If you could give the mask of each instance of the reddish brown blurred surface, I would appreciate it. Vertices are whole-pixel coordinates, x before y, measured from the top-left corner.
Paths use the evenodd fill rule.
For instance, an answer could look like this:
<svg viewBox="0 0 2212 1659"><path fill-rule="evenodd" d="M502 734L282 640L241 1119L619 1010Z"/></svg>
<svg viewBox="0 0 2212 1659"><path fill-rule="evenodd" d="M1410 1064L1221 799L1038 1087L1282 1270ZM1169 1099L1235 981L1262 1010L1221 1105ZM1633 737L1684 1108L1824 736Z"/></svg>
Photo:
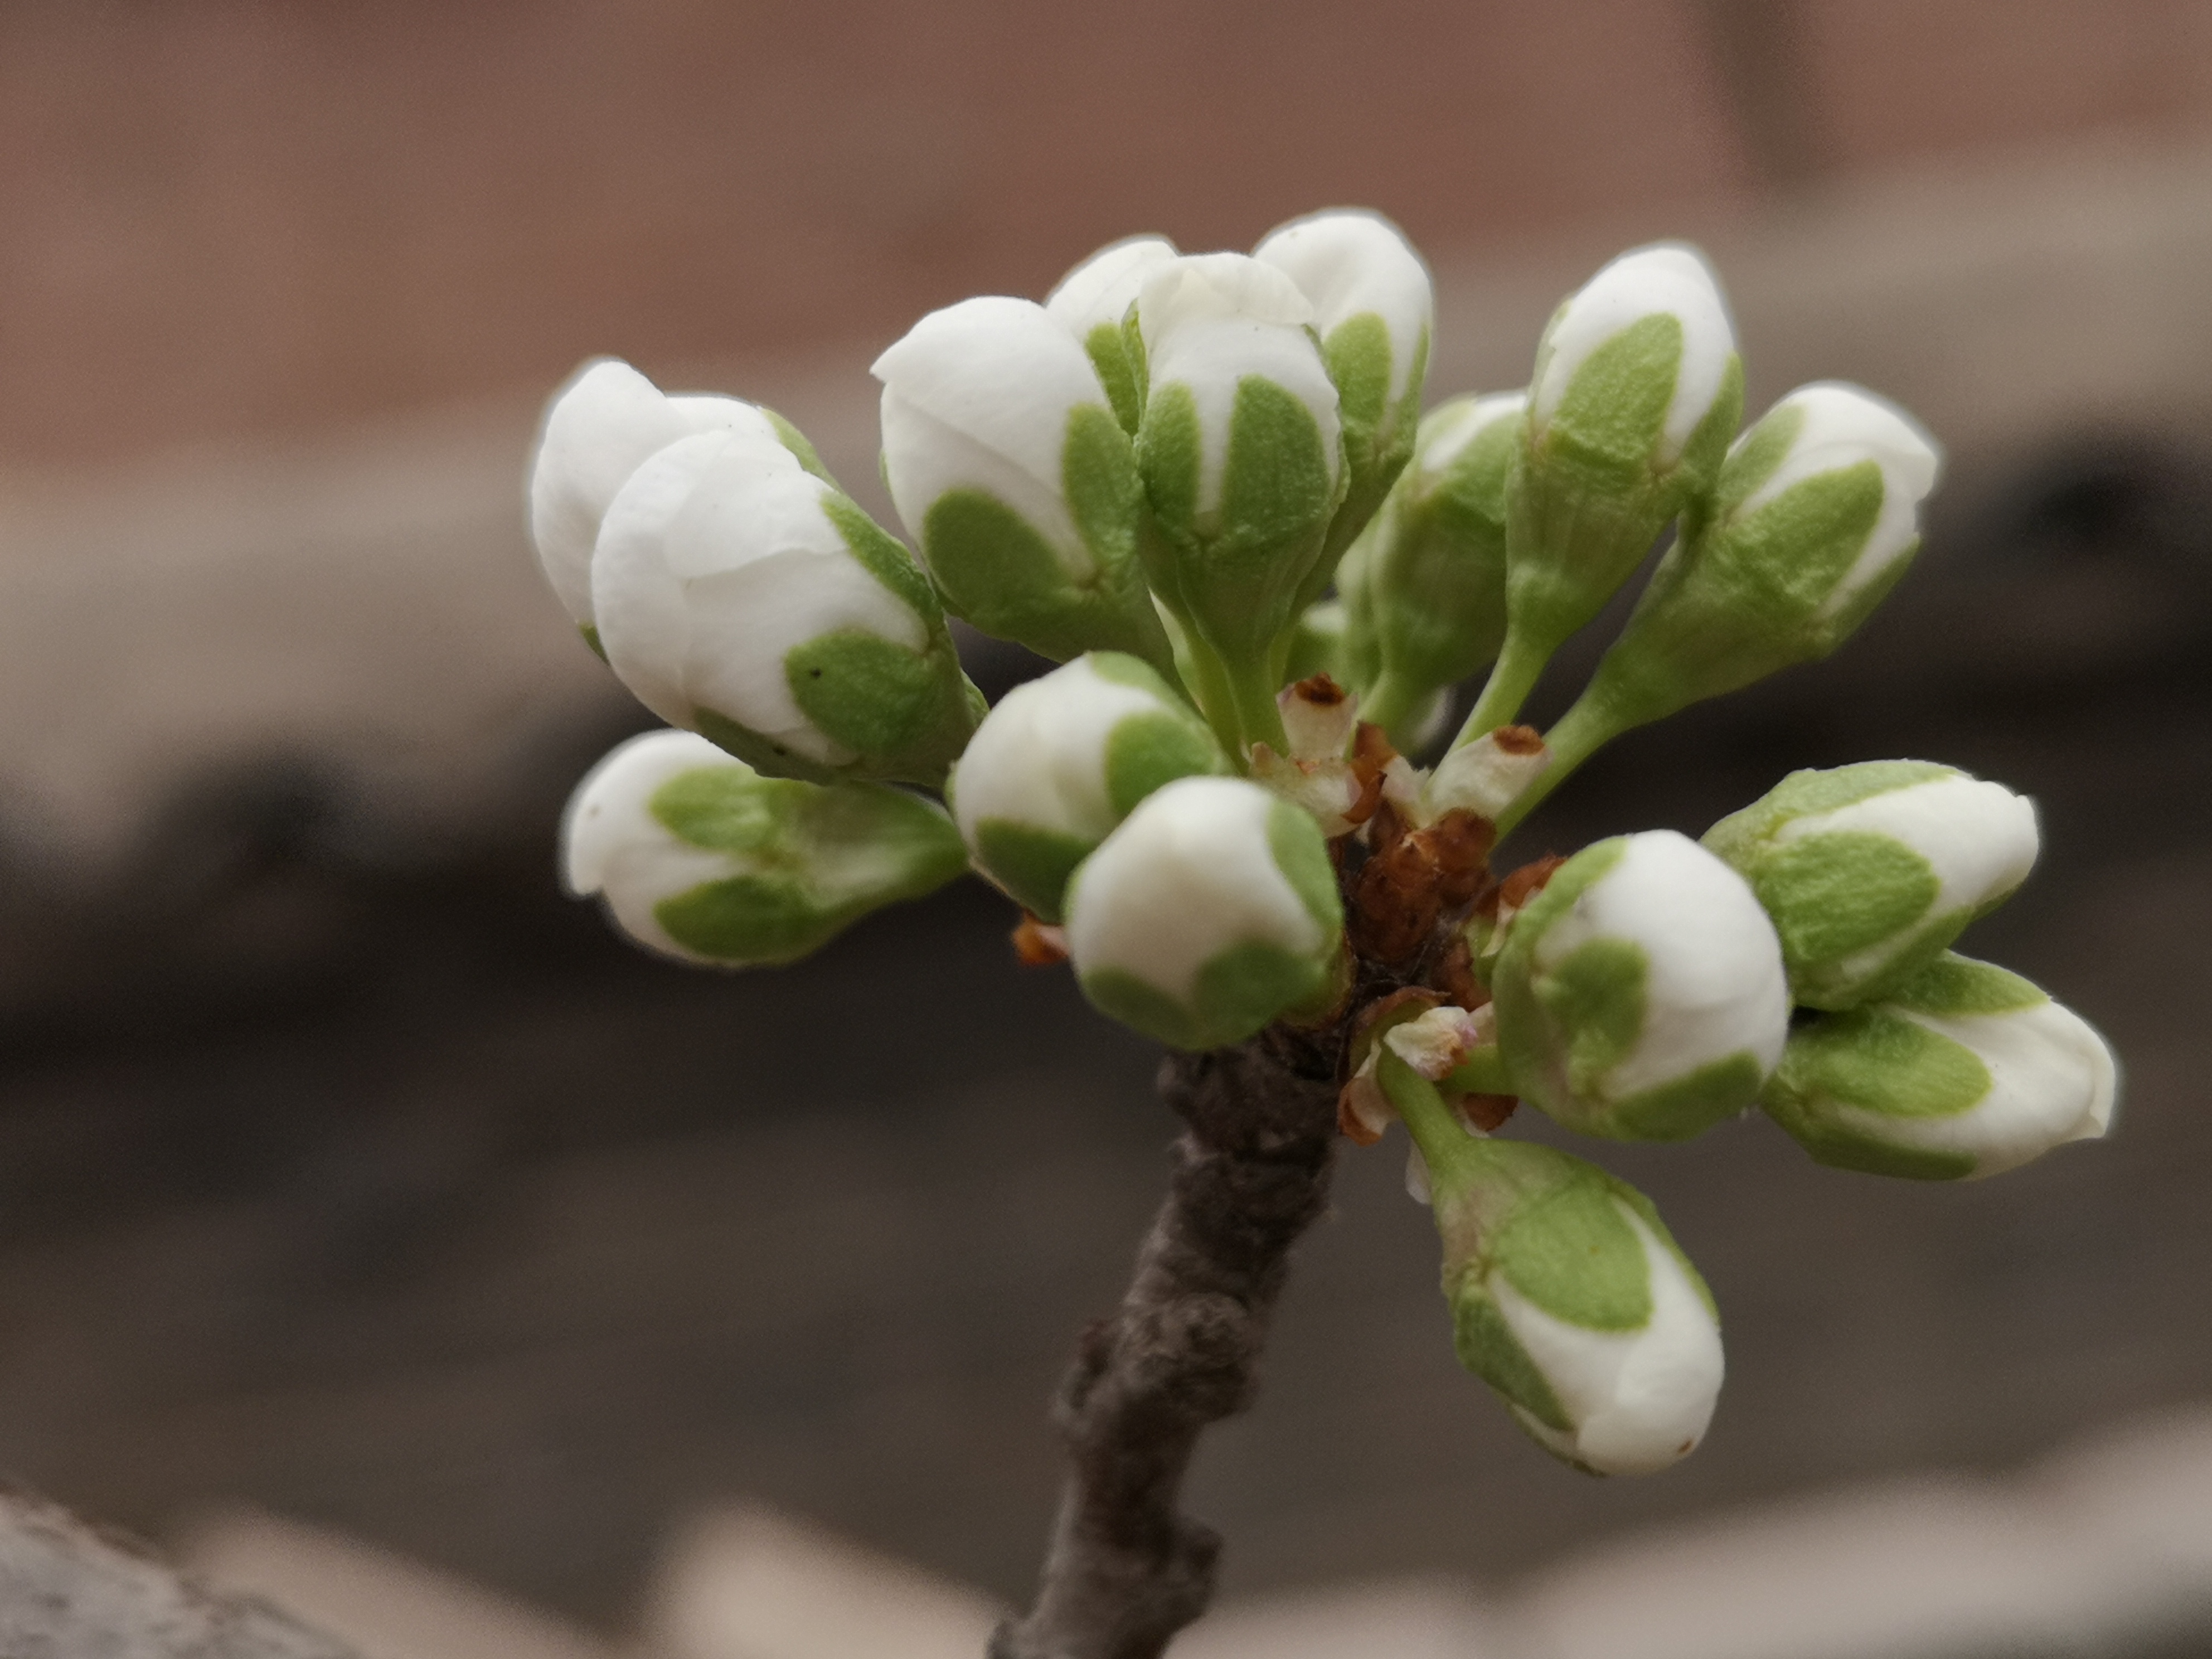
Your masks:
<svg viewBox="0 0 2212 1659"><path fill-rule="evenodd" d="M556 4L46 3L0 10L0 465L76 464L181 441L264 434L552 381L589 351L616 350L650 366L889 337L921 310L978 290L1040 291L1075 257L1107 238L1152 226L1194 245L1243 245L1285 216L1339 200L1393 213L1433 253L1473 252L1571 222L1607 222L1633 235L1751 206L1763 191L1917 156L2108 129L2193 130L2212 113L2212 16L2187 0L1581 0L1540 5L1146 0L1101 9L983 0L805 6L592 0Z"/></svg>

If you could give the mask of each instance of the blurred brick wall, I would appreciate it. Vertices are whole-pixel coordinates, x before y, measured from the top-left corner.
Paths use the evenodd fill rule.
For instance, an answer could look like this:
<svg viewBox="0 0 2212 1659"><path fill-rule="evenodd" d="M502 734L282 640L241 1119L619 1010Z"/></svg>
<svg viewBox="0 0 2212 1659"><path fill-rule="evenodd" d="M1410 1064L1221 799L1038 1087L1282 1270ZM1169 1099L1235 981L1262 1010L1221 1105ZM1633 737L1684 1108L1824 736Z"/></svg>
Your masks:
<svg viewBox="0 0 2212 1659"><path fill-rule="evenodd" d="M177 441L283 432L552 380L587 351L615 349L648 364L779 353L835 337L888 338L921 310L976 290L1041 291L1071 259L1106 238L1152 226L1194 245L1241 245L1290 213L1347 199L1382 207L1433 252L1480 251L1571 222L1617 222L1635 235L1741 210L1766 189L1942 150L2109 128L2187 129L2212 111L2208 7L2172 0L1567 0L1540 6L1407 0L1137 0L1103 9L991 0L778 5L653 0L438 5L418 0L319 7L266 0L155 5L19 0L0 14L0 467L89 461Z"/></svg>

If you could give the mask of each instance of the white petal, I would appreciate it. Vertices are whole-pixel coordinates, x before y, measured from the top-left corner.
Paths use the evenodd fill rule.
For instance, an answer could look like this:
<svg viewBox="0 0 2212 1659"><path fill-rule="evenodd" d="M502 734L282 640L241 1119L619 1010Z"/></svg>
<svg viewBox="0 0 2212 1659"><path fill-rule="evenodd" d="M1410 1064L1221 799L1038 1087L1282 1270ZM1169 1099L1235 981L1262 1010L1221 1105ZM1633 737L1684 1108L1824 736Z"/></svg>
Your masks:
<svg viewBox="0 0 2212 1659"><path fill-rule="evenodd" d="M1874 459L1883 471L1884 498L1877 520L1859 557L1824 605L1824 612L1832 612L1880 573L1918 534L1917 506L1936 486L1942 465L1941 451L1929 434L1906 411L1858 386L1839 382L1820 382L1797 388L1775 406L1801 411L1800 428L1780 466L1738 507L1735 516L1747 516L1805 479Z"/></svg>
<svg viewBox="0 0 2212 1659"><path fill-rule="evenodd" d="M1540 426L1551 421L1577 369L1598 347L1644 317L1665 312L1679 318L1683 328L1682 353L1655 462L1662 466L1674 462L1716 400L1735 345L1732 322L1714 273L1697 250L1684 244L1663 243L1624 253L1605 267L1566 302L1540 344L1532 415Z"/></svg>
<svg viewBox="0 0 2212 1659"><path fill-rule="evenodd" d="M1632 835L1617 862L1579 896L1571 910L1553 923L1534 946L1539 967L1549 970L1591 939L1628 940L1641 948L1649 960L1644 1026L1627 1054L1601 1079L1604 1097L1616 1100L1644 1092L1742 1050L1753 1054L1764 1073L1774 1069L1786 1041L1790 1004L1778 936L1745 879L1716 856L1677 831L1658 830Z"/></svg>
<svg viewBox="0 0 2212 1659"><path fill-rule="evenodd" d="M1179 256L1174 244L1164 237L1146 234L1129 237L1104 246L1066 273L1043 302L1047 312L1080 342L1102 323L1120 326L1150 272Z"/></svg>
<svg viewBox="0 0 2212 1659"><path fill-rule="evenodd" d="M614 496L635 470L653 453L693 430L689 420L643 375L618 359L599 359L586 364L548 402L531 470L529 492L532 537L549 580L564 607L580 625L593 623L590 563L601 521Z"/></svg>
<svg viewBox="0 0 2212 1659"><path fill-rule="evenodd" d="M1996 1174L2022 1165L2057 1145L2075 1139L2100 1138L2108 1129L2117 1095L2118 1069L2109 1047L2094 1027L2070 1009L2048 999L2030 1007L1997 1014L1942 1017L1899 1008L1890 1011L1963 1045L1978 1055L1991 1074L1991 1087L1983 1100L1965 1112L1938 1117L1905 1119L1837 1103L1832 1109L1839 1124L1872 1139L1925 1151L1966 1154L1975 1160L1974 1177Z"/></svg>
<svg viewBox="0 0 2212 1659"><path fill-rule="evenodd" d="M1315 325L1324 340L1346 319L1370 312L1380 315L1393 345L1389 402L1395 406L1409 388L1417 343L1434 332L1434 292L1426 266L1397 228L1379 215L1359 210L1334 210L1294 220L1270 233L1255 249L1255 258L1277 266L1291 276L1313 307Z"/></svg>
<svg viewBox="0 0 2212 1659"><path fill-rule="evenodd" d="M1937 878L1938 890L1928 914L1934 916L1981 907L2017 888L2030 873L2040 848L2034 802L1999 785L1960 774L1905 786L1830 811L1801 816L1784 823L1772 837L1777 847L1828 833L1858 832L1892 836L1926 859ZM1875 973L1893 951L1895 942L1884 942L1845 959L1836 968L1844 979L1856 980Z"/></svg>
<svg viewBox="0 0 2212 1659"><path fill-rule="evenodd" d="M854 757L808 722L791 695L782 659L792 647L829 632L858 629L918 650L927 642L922 621L860 564L823 511L831 489L780 447L770 454L742 434L711 433L678 441L642 466L611 507L595 564L595 591L608 659L625 684L671 723L690 724L704 708L782 741L804 756L835 766Z"/></svg>
<svg viewBox="0 0 2212 1659"><path fill-rule="evenodd" d="M894 505L916 544L927 550L923 530L929 511L944 495L954 489L980 489L1016 513L1042 538L1071 580L1087 583L1096 571L1096 561L1079 535L1058 485L1048 487L1022 465L910 403L896 389L886 386L879 406L886 480Z"/></svg>
<svg viewBox="0 0 2212 1659"><path fill-rule="evenodd" d="M1619 1212L1634 1231L1646 1258L1653 1311L1643 1329L1603 1333L1570 1324L1527 1300L1502 1273L1492 1273L1488 1285L1508 1323L1576 1427L1565 1437L1516 1413L1544 1440L1603 1474L1654 1474L1694 1449L1708 1428L1724 1375L1724 1358L1717 1322L1680 1261L1629 1206L1615 1200Z"/></svg>
<svg viewBox="0 0 2212 1659"><path fill-rule="evenodd" d="M981 722L957 765L952 789L956 822L972 850L981 822L996 818L1095 841L1104 838L1118 821L1106 788L1105 746L1115 726L1132 714L1158 711L1164 705L1147 690L1100 677L1086 656L1008 691Z"/></svg>
<svg viewBox="0 0 2212 1659"><path fill-rule="evenodd" d="M608 862L624 845L652 838L670 839L669 832L646 809L653 795L672 778L703 768L739 764L703 738L681 730L658 730L629 738L602 758L574 789L564 815L562 831L562 860L565 885L573 896L586 896L602 890Z"/></svg>
<svg viewBox="0 0 2212 1659"><path fill-rule="evenodd" d="M1157 271L1146 283L1139 300L1139 325L1146 347L1148 381L1154 392L1171 383L1188 387L1196 409L1201 444L1197 512L1210 513L1219 505L1235 399L1241 380L1254 375L1272 381L1305 404L1316 421L1332 479L1342 463L1337 392L1307 326L1313 309L1287 274L1243 255L1185 256Z"/></svg>
<svg viewBox="0 0 2212 1659"><path fill-rule="evenodd" d="M1025 300L983 296L929 313L878 359L872 370L884 385L884 463L895 503L911 532L919 538L927 509L946 489L967 487L988 489L1025 517L1067 557L1089 564L1064 501L1062 465L1069 415L1080 404L1110 405L1084 347L1039 306ZM969 440L965 445L946 443L948 432Z"/></svg>
<svg viewBox="0 0 2212 1659"><path fill-rule="evenodd" d="M1079 867L1069 891L1066 927L1070 953L1079 973L1110 967L1125 970L1180 1001L1189 1001L1200 969L1226 949L1243 942L1265 942L1300 955L1320 950L1326 936L1275 862L1267 831L1275 798L1260 787L1238 778L1189 777L1170 783L1147 798Z"/></svg>

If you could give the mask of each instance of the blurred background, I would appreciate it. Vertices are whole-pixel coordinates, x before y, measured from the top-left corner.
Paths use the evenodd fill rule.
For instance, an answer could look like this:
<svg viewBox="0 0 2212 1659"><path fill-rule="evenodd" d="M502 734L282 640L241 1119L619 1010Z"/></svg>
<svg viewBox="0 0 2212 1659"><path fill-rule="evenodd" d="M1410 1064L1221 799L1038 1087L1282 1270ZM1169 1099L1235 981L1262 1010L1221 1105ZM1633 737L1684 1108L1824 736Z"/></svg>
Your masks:
<svg viewBox="0 0 2212 1659"><path fill-rule="evenodd" d="M2118 1134L1986 1185L1929 1189L1818 1170L1761 1121L1607 1160L1653 1194L1722 1302L1731 1376L1708 1443L1663 1478L1601 1485L1551 1463L1452 1361L1427 1216L1401 1194L1401 1146L1346 1152L1334 1215L1304 1248L1256 1410L1208 1444L1191 1503L1225 1533L1250 1653L2212 1653L2212 1151L2203 938L2212 894L2212 13L2205 0L1363 0L732 3L15 0L0 13L0 1469L101 1520L173 1540L210 1571L321 1606L473 1607L506 1635L378 1634L380 1654L545 1654L635 1640L686 1659L842 1654L791 1595L970 1639L988 1599L1026 1595L1058 1478L1044 1407L1080 1322L1111 1304L1162 1185L1171 1122L1149 1094L1154 1053L1087 1012L1063 973L1015 967L1006 905L974 883L868 922L799 969L725 978L648 961L555 887L552 838L569 784L644 716L575 640L526 550L519 483L539 403L588 354L781 407L875 507L872 359L923 311L980 291L1037 295L1096 245L1140 229L1231 248L1322 204L1377 207L1428 253L1441 296L1435 395L1519 386L1549 308L1614 251L1663 234L1702 241L1735 301L1755 410L1806 379L1856 379L1915 409L1951 454L1919 569L1838 659L1677 719L1595 763L1522 838L1530 854L1629 827L1700 829L1795 767L1905 755L1952 761L2039 798L2045 864L1967 947L2029 973L2108 1031L2129 1068ZM1559 665L1540 696L1561 708L1601 640ZM982 650L974 671L995 692L1022 667Z"/></svg>

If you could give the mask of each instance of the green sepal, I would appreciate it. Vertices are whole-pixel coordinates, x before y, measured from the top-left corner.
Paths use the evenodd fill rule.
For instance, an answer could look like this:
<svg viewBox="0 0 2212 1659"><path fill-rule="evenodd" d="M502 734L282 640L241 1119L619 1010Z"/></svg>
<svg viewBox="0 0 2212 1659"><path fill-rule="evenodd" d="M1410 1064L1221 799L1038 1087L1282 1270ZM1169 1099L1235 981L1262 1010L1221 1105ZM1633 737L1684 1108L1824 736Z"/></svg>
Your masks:
<svg viewBox="0 0 2212 1659"><path fill-rule="evenodd" d="M1063 920L1066 887L1076 867L1095 849L1096 843L1067 833L1000 819L985 819L975 826L975 862L983 874L1023 907L1046 922L1056 924Z"/></svg>
<svg viewBox="0 0 2212 1659"><path fill-rule="evenodd" d="M736 965L780 963L804 957L872 909L934 891L965 870L965 851L947 815L929 803L880 785L843 783L829 786L743 774L725 766L681 773L657 790L647 809L673 835L690 844L741 858L750 869L665 898L654 908L655 917L674 941L699 954Z"/></svg>
<svg viewBox="0 0 2212 1659"><path fill-rule="evenodd" d="M1219 506L1202 517L1197 509L1202 434L1189 389L1171 384L1149 397L1135 449L1155 527L1139 545L1152 591L1182 623L1191 672L1186 678L1208 720L1229 746L1241 750L1259 738L1282 741L1274 699L1304 584L1314 570L1344 483L1340 472L1334 480L1319 427L1303 402L1259 375L1240 381L1232 408Z"/></svg>
<svg viewBox="0 0 2212 1659"><path fill-rule="evenodd" d="M600 636L599 631L593 623L586 623L578 624L579 634L590 650L605 664L609 660Z"/></svg>
<svg viewBox="0 0 2212 1659"><path fill-rule="evenodd" d="M1194 1051L1228 1046L1250 1037L1290 1008L1315 998L1330 981L1330 959L1302 956L1264 942L1247 941L1224 950L1199 969L1188 1005L1127 970L1106 966L1081 975L1084 994L1101 1012L1141 1033L1176 1048Z"/></svg>
<svg viewBox="0 0 2212 1659"><path fill-rule="evenodd" d="M1593 617L1638 565L1670 521L1710 493L1742 414L1742 374L1740 358L1732 354L1715 403L1670 467L1656 468L1651 460L1671 398L1680 335L1679 320L1662 313L1642 319L1600 347L1583 362L1540 440L1532 432L1516 459L1506 485L1507 588L1510 630L1545 656ZM1669 354L1662 375L1657 361L1662 350Z"/></svg>
<svg viewBox="0 0 2212 1659"><path fill-rule="evenodd" d="M763 406L758 406L781 442L799 462L803 469L836 489L842 489L822 461L815 447L797 426L775 410Z"/></svg>

